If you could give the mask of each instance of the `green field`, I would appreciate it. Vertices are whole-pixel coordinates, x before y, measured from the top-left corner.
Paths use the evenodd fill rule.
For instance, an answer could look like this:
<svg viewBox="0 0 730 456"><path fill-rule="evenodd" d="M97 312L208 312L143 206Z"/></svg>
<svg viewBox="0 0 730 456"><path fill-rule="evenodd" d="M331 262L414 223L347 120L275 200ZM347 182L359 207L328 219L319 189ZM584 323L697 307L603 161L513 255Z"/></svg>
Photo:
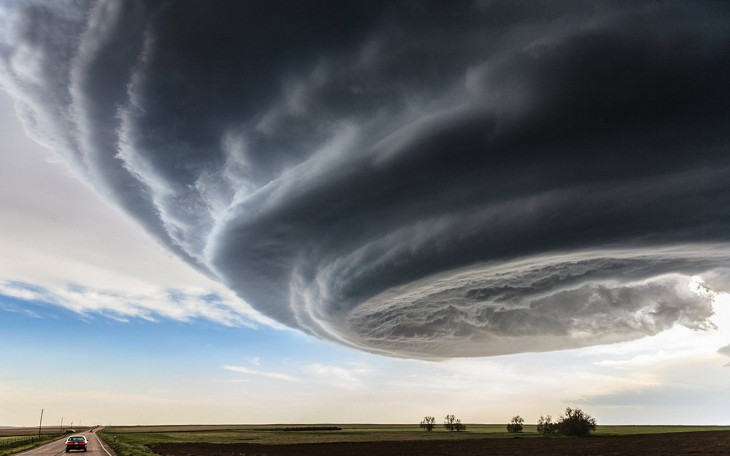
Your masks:
<svg viewBox="0 0 730 456"><path fill-rule="evenodd" d="M44 444L56 439L60 439L66 435L59 426L51 427L42 427L39 440L39 427L20 427L4 428L0 429L0 456L4 456L27 450L36 446ZM87 427L81 427L76 429L81 433L89 428Z"/></svg>
<svg viewBox="0 0 730 456"><path fill-rule="evenodd" d="M469 439L498 438L514 438L515 434L508 433L503 425L467 424L467 432L449 432L442 428L436 428L431 432L422 431L417 425L382 425L363 424L359 425L338 425L343 429L338 431L283 431L283 427L296 427L296 425L271 425L249 426L242 425L214 426L146 426L112 427L101 432L100 436L116 450L119 456L146 456L153 455L144 445L152 443L235 443L282 444L340 442L410 441L418 440ZM719 430L730 430L730 426L599 426L595 435L626 435ZM536 431L535 425L526 425L524 431L518 435L524 438L535 438L540 436Z"/></svg>
<svg viewBox="0 0 730 456"><path fill-rule="evenodd" d="M43 433L40 438L36 435L30 435L22 433L17 435L10 435L9 431L3 435L0 435L0 456L4 456L27 450L32 448L49 442L53 440L61 438L64 434L57 433L49 434Z"/></svg>

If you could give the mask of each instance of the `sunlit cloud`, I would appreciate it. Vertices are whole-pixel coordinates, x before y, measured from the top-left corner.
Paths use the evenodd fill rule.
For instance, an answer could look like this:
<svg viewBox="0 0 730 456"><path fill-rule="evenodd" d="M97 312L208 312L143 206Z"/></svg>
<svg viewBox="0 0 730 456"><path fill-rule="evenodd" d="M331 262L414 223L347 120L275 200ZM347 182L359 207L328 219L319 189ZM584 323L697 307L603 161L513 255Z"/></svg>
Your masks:
<svg viewBox="0 0 730 456"><path fill-rule="evenodd" d="M221 367L228 371L252 376L263 377L270 379L277 380L286 381L290 382L298 381L298 379L289 375L280 373L262 371L249 368L242 366L225 365Z"/></svg>

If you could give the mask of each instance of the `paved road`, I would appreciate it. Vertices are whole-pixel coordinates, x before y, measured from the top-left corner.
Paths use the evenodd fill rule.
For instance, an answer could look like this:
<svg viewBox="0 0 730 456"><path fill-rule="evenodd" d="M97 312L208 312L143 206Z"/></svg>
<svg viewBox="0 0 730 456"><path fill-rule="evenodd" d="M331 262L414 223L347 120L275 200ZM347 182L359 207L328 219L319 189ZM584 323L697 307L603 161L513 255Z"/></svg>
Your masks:
<svg viewBox="0 0 730 456"><path fill-rule="evenodd" d="M94 456L114 456L112 450L102 445L101 441L97 437L95 433L83 433L87 438L89 442L87 452L77 451L72 451L68 453L65 453L65 438L47 444L16 455L14 456L55 456L66 455L71 456L75 455Z"/></svg>

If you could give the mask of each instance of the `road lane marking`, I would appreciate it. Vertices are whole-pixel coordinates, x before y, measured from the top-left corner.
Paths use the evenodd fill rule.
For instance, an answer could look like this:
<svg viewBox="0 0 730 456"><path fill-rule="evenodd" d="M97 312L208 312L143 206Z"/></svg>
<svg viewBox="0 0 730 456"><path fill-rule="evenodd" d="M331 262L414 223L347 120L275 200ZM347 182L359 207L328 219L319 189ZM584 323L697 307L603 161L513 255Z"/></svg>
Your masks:
<svg viewBox="0 0 730 456"><path fill-rule="evenodd" d="M105 448L103 442L98 437L95 433L94 436L101 447L108 456L112 456L110 452Z"/></svg>

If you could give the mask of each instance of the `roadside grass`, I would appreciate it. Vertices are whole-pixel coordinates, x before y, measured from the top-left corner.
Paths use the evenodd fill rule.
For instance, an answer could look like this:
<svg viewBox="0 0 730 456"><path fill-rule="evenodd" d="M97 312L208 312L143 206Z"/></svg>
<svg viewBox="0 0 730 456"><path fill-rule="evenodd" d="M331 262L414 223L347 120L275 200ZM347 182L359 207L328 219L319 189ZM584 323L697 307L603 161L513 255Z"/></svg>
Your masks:
<svg viewBox="0 0 730 456"><path fill-rule="evenodd" d="M0 436L0 456L6 456L28 450L55 440L59 440L64 437L64 434L58 433L60 434L43 434L40 438L36 436L21 435L15 436Z"/></svg>
<svg viewBox="0 0 730 456"><path fill-rule="evenodd" d="M420 429L415 425L338 425L343 429L338 431L315 431L311 430L289 431L282 430L285 426L276 425L264 426L144 426L116 427L99 432L99 436L121 456L156 456L145 446L154 443L254 443L267 445L340 442L362 442L452 440L494 438L540 438L535 425L526 425L523 432L516 434L506 432L506 425L467 424L467 432L450 432L442 428L435 428L430 433ZM662 434L676 432L695 432L719 430L730 430L730 426L600 426L594 435L611 436L645 434Z"/></svg>
<svg viewBox="0 0 730 456"><path fill-rule="evenodd" d="M97 435L103 442L113 449L117 456L160 456L152 452L144 445L147 443L152 443L152 441L148 441L144 437L145 434L135 434L131 433L125 434L114 434L103 431L99 431Z"/></svg>

